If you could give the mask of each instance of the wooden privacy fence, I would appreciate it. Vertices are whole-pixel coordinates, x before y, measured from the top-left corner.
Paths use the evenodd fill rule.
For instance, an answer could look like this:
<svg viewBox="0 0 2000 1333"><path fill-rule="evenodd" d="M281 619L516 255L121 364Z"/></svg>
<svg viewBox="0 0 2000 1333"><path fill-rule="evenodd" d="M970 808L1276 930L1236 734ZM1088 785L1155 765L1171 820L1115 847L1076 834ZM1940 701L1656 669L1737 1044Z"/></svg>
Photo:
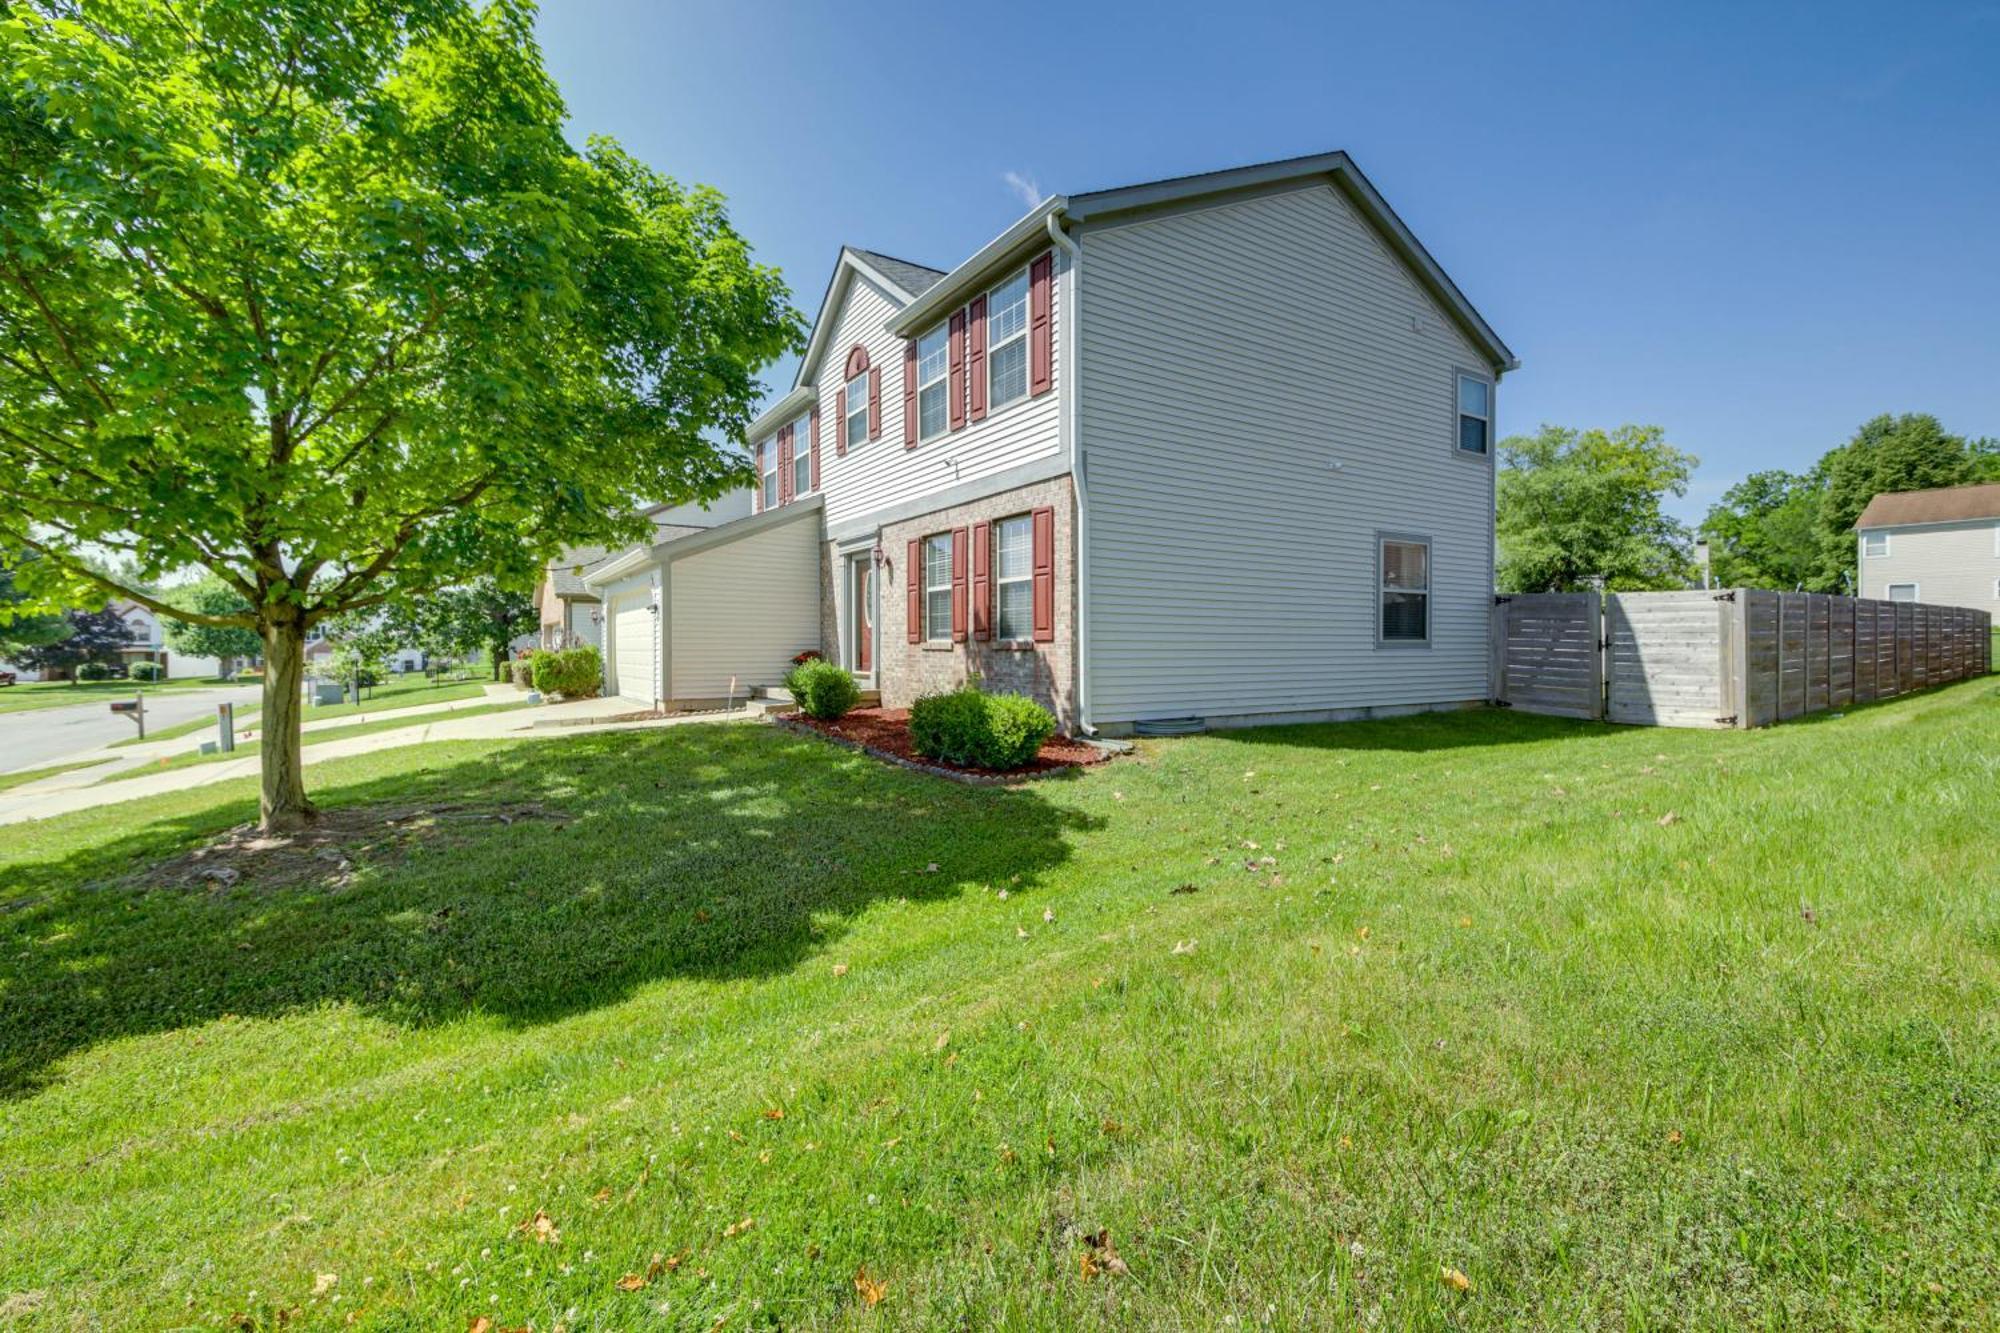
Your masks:
<svg viewBox="0 0 2000 1333"><path fill-rule="evenodd" d="M1991 670L1990 614L1970 609L1827 595L1736 589L1711 592L1529 594L1496 598L1492 628L1493 676L1496 702L1530 711L1635 724L1690 727L1751 727L1980 675Z"/></svg>

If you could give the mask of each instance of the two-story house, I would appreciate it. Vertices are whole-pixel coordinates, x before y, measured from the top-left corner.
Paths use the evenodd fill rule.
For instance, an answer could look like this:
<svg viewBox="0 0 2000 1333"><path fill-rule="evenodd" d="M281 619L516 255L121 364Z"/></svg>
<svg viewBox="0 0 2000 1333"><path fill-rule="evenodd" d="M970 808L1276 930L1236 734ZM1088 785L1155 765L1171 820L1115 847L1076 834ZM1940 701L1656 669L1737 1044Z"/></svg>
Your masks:
<svg viewBox="0 0 2000 1333"><path fill-rule="evenodd" d="M2000 484L1984 484L1875 495L1857 520L1858 564L1857 596L1955 606L2000 613Z"/></svg>
<svg viewBox="0 0 2000 1333"><path fill-rule="evenodd" d="M606 600L608 683L632 699L691 703L778 678L792 653L813 647L849 667L892 708L976 674L991 688L1031 694L1050 705L1066 728L1115 732L1361 716L1487 700L1497 381L1517 360L1344 153L1335 153L1046 200L957 267L941 271L849 246L840 253L793 385L747 434L759 477L753 516L689 538L628 552L583 576Z"/></svg>

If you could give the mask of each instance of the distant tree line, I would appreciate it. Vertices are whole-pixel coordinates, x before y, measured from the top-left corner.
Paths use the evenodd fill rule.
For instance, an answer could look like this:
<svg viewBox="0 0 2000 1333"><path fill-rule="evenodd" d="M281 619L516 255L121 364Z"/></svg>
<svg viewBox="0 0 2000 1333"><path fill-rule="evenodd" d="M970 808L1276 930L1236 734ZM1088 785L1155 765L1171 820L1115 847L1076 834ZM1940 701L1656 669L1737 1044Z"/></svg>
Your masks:
<svg viewBox="0 0 2000 1333"><path fill-rule="evenodd" d="M1564 591L1593 587L1622 591L1688 587L1698 579L1693 547L1697 536L1708 542L1713 578L1718 585L1850 593L1855 586L1856 546L1852 525L1877 493L2000 481L2000 440L1953 436L1929 413L1876 416L1804 473L1761 470L1729 489L1695 530L1665 512L1667 499L1683 497L1699 459L1673 446L1657 426L1625 425L1609 431L1545 425L1537 433L1502 440L1497 488L1497 586L1503 592Z"/></svg>

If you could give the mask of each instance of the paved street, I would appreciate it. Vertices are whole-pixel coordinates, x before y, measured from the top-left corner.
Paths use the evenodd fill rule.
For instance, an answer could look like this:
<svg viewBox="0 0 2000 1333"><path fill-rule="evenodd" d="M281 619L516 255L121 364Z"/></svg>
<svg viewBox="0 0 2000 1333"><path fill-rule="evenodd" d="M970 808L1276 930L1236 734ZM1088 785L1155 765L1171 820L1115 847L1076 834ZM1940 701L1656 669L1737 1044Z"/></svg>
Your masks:
<svg viewBox="0 0 2000 1333"><path fill-rule="evenodd" d="M0 773L43 767L137 734L133 721L109 711L110 696L77 705L0 714ZM203 716L212 716L218 702L234 701L240 710L260 697L257 685L243 685L194 690L176 689L147 693L146 701L148 733Z"/></svg>

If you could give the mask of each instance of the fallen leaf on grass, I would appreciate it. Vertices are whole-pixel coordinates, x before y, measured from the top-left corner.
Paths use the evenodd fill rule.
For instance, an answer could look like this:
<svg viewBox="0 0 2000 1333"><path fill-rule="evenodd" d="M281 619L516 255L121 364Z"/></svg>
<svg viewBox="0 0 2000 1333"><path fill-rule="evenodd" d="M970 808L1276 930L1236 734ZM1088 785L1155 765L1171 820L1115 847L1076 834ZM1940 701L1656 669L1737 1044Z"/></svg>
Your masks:
<svg viewBox="0 0 2000 1333"><path fill-rule="evenodd" d="M1169 952L1173 955L1181 955L1190 954L1195 951L1196 941L1192 939L1178 941Z"/></svg>
<svg viewBox="0 0 2000 1333"><path fill-rule="evenodd" d="M833 965L832 970L832 975L836 977L841 977L847 974L849 969L849 965L845 963L838 963Z"/></svg>
<svg viewBox="0 0 2000 1333"><path fill-rule="evenodd" d="M745 1217L740 1221L725 1228L722 1233L723 1239L731 1239L746 1232L755 1226L755 1218Z"/></svg>
<svg viewBox="0 0 2000 1333"><path fill-rule="evenodd" d="M1028 938L1028 933L1025 928L1017 924L1016 930L1017 938L1022 939Z"/></svg>
<svg viewBox="0 0 2000 1333"><path fill-rule="evenodd" d="M1470 1291L1473 1285L1469 1277L1460 1270L1447 1266L1441 1267L1440 1278L1445 1284L1460 1292Z"/></svg>
<svg viewBox="0 0 2000 1333"><path fill-rule="evenodd" d="M643 1289L647 1284L647 1279L639 1273L627 1273L619 1278L614 1285L620 1290L629 1292Z"/></svg>
<svg viewBox="0 0 2000 1333"><path fill-rule="evenodd" d="M1045 907L1042 920L1046 923L1053 923L1055 916L1052 907Z"/></svg>
<svg viewBox="0 0 2000 1333"><path fill-rule="evenodd" d="M321 1273L316 1276L312 1294L316 1296L323 1296L332 1290L338 1283L339 1279L337 1274L329 1273Z"/></svg>
<svg viewBox="0 0 2000 1333"><path fill-rule="evenodd" d="M525 1238L531 1238L541 1244L556 1244L560 1238L559 1230L545 1211L538 1209L532 1216L517 1225L516 1231Z"/></svg>
<svg viewBox="0 0 2000 1333"><path fill-rule="evenodd" d="M949 1043L951 1034L949 1030L945 1030L939 1034L934 1043L934 1050L940 1051L944 1050Z"/></svg>
<svg viewBox="0 0 2000 1333"><path fill-rule="evenodd" d="M858 1268L853 1280L854 1287L864 1303L871 1309L880 1303L886 1294L887 1283L871 1278L864 1266Z"/></svg>
<svg viewBox="0 0 2000 1333"><path fill-rule="evenodd" d="M1679 822L1680 818L1677 813L1670 811L1660 817L1657 822L1660 827L1669 827Z"/></svg>
<svg viewBox="0 0 2000 1333"><path fill-rule="evenodd" d="M1173 888L1170 892L1176 895L1192 894L1199 891L1198 885L1191 883L1183 883Z"/></svg>
<svg viewBox="0 0 2000 1333"><path fill-rule="evenodd" d="M1684 1140L1684 1135L1678 1128L1670 1131L1665 1141L1671 1146L1679 1146Z"/></svg>
<svg viewBox="0 0 2000 1333"><path fill-rule="evenodd" d="M1087 1247L1080 1255L1080 1277L1085 1281L1100 1273L1116 1276L1129 1275L1129 1267L1116 1251L1110 1232L1106 1229L1093 1234L1086 1234L1083 1238Z"/></svg>
<svg viewBox="0 0 2000 1333"><path fill-rule="evenodd" d="M784 1119L786 1114L782 1107L773 1107L765 1110L762 1114L763 1118L769 1121L780 1121Z"/></svg>
<svg viewBox="0 0 2000 1333"><path fill-rule="evenodd" d="M493 1322L490 1317L482 1314L476 1316L469 1321L467 1328L467 1333L491 1333Z"/></svg>
<svg viewBox="0 0 2000 1333"><path fill-rule="evenodd" d="M592 1196L593 1202L600 1204L604 1204L610 1202L613 1193L609 1186L600 1189L597 1193Z"/></svg>

